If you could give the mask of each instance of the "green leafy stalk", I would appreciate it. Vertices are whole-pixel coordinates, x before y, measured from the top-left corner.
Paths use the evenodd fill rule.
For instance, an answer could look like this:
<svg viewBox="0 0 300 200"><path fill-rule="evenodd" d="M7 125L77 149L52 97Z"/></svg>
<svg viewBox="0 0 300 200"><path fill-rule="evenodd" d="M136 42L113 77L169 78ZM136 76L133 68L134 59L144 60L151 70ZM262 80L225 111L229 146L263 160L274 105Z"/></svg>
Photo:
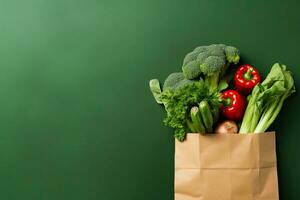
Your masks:
<svg viewBox="0 0 300 200"><path fill-rule="evenodd" d="M254 132L255 133L265 132L272 123L274 122L282 107L285 99L293 93L295 92L294 79L293 81L292 74L288 71L286 71L286 68L283 64L282 68L285 79L284 83L286 91L280 98L276 98L273 102L268 103L262 116Z"/></svg>
<svg viewBox="0 0 300 200"><path fill-rule="evenodd" d="M261 107L262 101L259 101L258 97L260 93L261 86L260 85L256 85L258 86L255 86L252 92L252 95L248 98L249 100L248 105L246 109L242 123L240 129L239 133L253 133L254 129L255 129L256 125L259 120L261 113Z"/></svg>
<svg viewBox="0 0 300 200"><path fill-rule="evenodd" d="M257 126L253 132L256 133L260 133L265 131L272 123L275 119L276 118L271 117L273 116L274 111L275 112L278 114L282 106L278 105L279 102L281 102L281 99L276 99L275 101L270 103L266 106L265 111L262 115L258 124L257 125ZM274 119L273 121L269 120L272 118Z"/></svg>

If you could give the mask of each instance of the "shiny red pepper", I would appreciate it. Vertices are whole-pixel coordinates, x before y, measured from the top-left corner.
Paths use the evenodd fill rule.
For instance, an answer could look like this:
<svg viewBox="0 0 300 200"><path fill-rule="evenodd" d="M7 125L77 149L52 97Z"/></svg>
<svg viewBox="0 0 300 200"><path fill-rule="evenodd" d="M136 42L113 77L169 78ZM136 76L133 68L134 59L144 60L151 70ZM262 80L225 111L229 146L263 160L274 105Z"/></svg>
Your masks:
<svg viewBox="0 0 300 200"><path fill-rule="evenodd" d="M223 92L222 91L222 95L223 103L221 107L221 109L222 115L231 120L237 121L242 119L245 111L247 102L244 96L241 95L238 91L234 90L227 90Z"/></svg>
<svg viewBox="0 0 300 200"><path fill-rule="evenodd" d="M246 64L239 67L236 72L234 78L235 89L246 95L250 94L255 85L256 85L261 81L260 76L257 70L253 67L247 64Z"/></svg>

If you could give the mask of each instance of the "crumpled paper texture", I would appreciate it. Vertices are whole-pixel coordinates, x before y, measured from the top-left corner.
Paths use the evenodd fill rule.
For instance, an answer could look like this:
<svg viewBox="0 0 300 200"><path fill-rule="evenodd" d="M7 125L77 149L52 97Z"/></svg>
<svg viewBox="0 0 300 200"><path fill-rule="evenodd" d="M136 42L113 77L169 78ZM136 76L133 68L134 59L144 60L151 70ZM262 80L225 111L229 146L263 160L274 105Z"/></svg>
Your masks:
<svg viewBox="0 0 300 200"><path fill-rule="evenodd" d="M249 134L208 134L204 135L188 133L185 142L180 142L176 140L175 145L175 200L279 200L278 189L277 166L276 155L275 132L267 132L269 133Z"/></svg>

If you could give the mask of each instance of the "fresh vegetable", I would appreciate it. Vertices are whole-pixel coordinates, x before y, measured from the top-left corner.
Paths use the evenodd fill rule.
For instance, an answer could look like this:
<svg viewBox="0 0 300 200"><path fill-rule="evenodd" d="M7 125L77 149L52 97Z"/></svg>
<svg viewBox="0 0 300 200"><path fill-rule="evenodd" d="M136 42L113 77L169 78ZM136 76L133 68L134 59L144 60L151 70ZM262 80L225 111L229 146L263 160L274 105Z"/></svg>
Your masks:
<svg viewBox="0 0 300 200"><path fill-rule="evenodd" d="M215 130L215 133L222 134L234 134L238 132L238 127L236 123L234 121L230 120L226 120L224 121L219 124L218 125Z"/></svg>
<svg viewBox="0 0 300 200"><path fill-rule="evenodd" d="M186 55L184 59L182 68L185 78L190 79L197 79L200 75L204 75L206 84L209 85L210 92L211 94L217 90L220 78L224 75L226 71L228 66L232 63L237 64L240 58L238 49L234 47L223 45L225 44L215 44L208 46L200 46L196 48L191 52Z"/></svg>
<svg viewBox="0 0 300 200"><path fill-rule="evenodd" d="M184 79L181 81L177 84L176 83L175 90L176 90L183 87L187 85L191 85L195 83L196 82L198 81L192 80Z"/></svg>
<svg viewBox="0 0 300 200"><path fill-rule="evenodd" d="M199 108L203 122L205 126L207 132L212 132L213 122L213 116L210 110L210 107L207 101L205 100L204 100L200 102L199 107Z"/></svg>
<svg viewBox="0 0 300 200"><path fill-rule="evenodd" d="M234 47L221 44L214 44L207 46L199 46L185 56L182 67L182 72L171 73L164 82L162 89L158 80L154 79L150 80L149 85L152 93L157 103L163 105L167 112L167 116L164 121L165 124L175 129L174 135L179 141L183 141L187 132L202 133L212 132L214 125L219 121L219 114L232 121L225 121L217 126L216 133L233 133L238 131L238 127L233 120L238 121L243 119L239 133L257 133L266 131L268 127L272 124L283 106L283 101L295 91L294 81L292 77L291 72L287 70L285 65L274 64L270 72L264 81L260 83L261 79L258 70L248 64L240 66L235 74L229 72L233 72L233 68L227 68L232 64L237 64L240 59L239 51ZM234 78L234 84L235 90L222 91L227 88L231 78ZM240 94L248 95L248 105L245 97Z"/></svg>
<svg viewBox="0 0 300 200"><path fill-rule="evenodd" d="M161 92L158 80L152 79L150 82L150 88L157 102L164 105L167 112L167 116L164 121L165 124L175 129L174 135L179 141L183 141L186 133L191 131L196 132L203 133L211 130L210 128L206 131L205 127L202 128L199 121L199 125L194 119L193 121L191 116L190 111L193 106L198 105L201 101L205 99L210 105L210 109L217 110L220 106L220 93L209 94L209 90L207 86L203 80L195 81L185 79L180 81L179 83L183 84L175 89L171 87L167 87L164 91ZM187 84L184 84L181 81L191 81ZM216 118L218 117L216 112L214 112ZM202 121L200 114L199 117Z"/></svg>
<svg viewBox="0 0 300 200"><path fill-rule="evenodd" d="M165 80L163 86L163 90L167 90L165 89L169 88L173 90L176 89L176 85L181 81L185 79L185 78L182 72L173 72L175 73L171 73Z"/></svg>
<svg viewBox="0 0 300 200"><path fill-rule="evenodd" d="M213 123L216 123L217 122L219 118L220 108L215 106L210 106L210 110L212 114L213 118Z"/></svg>
<svg viewBox="0 0 300 200"><path fill-rule="evenodd" d="M189 125L192 126L191 130L193 131L191 132L201 133L205 133L205 128L202 121L200 114L199 109L197 106L193 106L195 107L192 107L190 112L191 120L192 123Z"/></svg>
<svg viewBox="0 0 300 200"><path fill-rule="evenodd" d="M296 91L295 90L294 81L291 72L287 70L286 66L277 63L273 65L273 66L266 78L262 83L255 86L249 98L249 102L243 119L241 127L239 133L258 133L266 131L268 128L274 121L282 107L284 100Z"/></svg>
<svg viewBox="0 0 300 200"><path fill-rule="evenodd" d="M260 76L257 69L247 64L240 66L237 70L234 76L235 89L242 93L246 95L250 94L252 90L260 81Z"/></svg>
<svg viewBox="0 0 300 200"><path fill-rule="evenodd" d="M246 99L238 92L234 90L227 90L223 92L222 91L222 95L223 103L221 107L222 113L225 117L231 120L241 120L243 117L246 106Z"/></svg>
<svg viewBox="0 0 300 200"><path fill-rule="evenodd" d="M166 79L164 82L163 86L163 90L169 89L173 90L177 90L176 89L184 86L188 84L191 84L195 82L194 80L190 80L186 79L185 78L182 72L174 72L176 73L171 73Z"/></svg>
<svg viewBox="0 0 300 200"><path fill-rule="evenodd" d="M190 112L192 107L197 106L201 101L205 99L211 106L215 108L220 106L220 96L218 92L210 96L208 89L203 80L200 80L192 84L189 84L175 90L167 89L162 92L160 96L160 99L163 103L167 112L167 116L164 121L165 124L175 129L174 135L179 141L183 141L187 132L191 131L189 124L192 123Z"/></svg>
<svg viewBox="0 0 300 200"><path fill-rule="evenodd" d="M240 58L239 52L235 47L227 46L223 44L213 44L215 45L197 47L194 51L186 55L182 68L183 72L176 72L169 75L164 82L162 91L158 79L152 79L149 84L152 93L158 104L163 104L167 112L167 116L164 121L165 124L175 129L174 135L178 140L183 141L187 132L197 132L201 133L212 132L213 125L218 121L219 115L219 110L221 103L221 94L220 92L228 87L228 76L225 74L230 64L237 64Z"/></svg>

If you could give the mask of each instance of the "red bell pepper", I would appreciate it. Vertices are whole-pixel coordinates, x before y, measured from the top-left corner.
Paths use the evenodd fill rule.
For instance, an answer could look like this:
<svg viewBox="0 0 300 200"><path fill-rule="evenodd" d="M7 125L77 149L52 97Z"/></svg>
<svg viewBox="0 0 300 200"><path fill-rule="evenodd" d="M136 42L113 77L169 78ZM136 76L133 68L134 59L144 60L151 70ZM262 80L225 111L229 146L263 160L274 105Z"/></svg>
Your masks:
<svg viewBox="0 0 300 200"><path fill-rule="evenodd" d="M223 103L221 107L221 109L222 115L231 120L237 121L242 119L245 111L247 102L244 96L243 96L238 92L234 90L227 90L223 92L222 91L222 95Z"/></svg>
<svg viewBox="0 0 300 200"><path fill-rule="evenodd" d="M258 69L256 69L248 64L246 64L241 66L237 69L237 70L234 76L235 89L246 95L250 94L255 85L256 85L261 81L260 76L257 70Z"/></svg>

